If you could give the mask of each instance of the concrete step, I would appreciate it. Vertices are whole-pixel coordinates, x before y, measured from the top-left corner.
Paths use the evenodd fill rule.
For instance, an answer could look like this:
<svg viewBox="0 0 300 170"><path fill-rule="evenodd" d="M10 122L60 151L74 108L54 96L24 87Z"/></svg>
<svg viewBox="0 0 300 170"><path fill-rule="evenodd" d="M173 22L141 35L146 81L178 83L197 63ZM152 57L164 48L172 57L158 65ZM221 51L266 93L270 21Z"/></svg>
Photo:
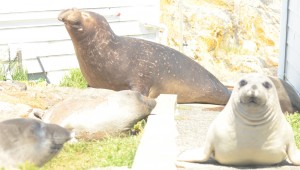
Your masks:
<svg viewBox="0 0 300 170"><path fill-rule="evenodd" d="M145 126L142 138L138 147L132 168L132 170L173 170L177 169L175 165L176 157L176 135L177 137L176 123L174 117L176 109L177 95L161 94L156 100L157 104L149 117L148 117L146 126Z"/></svg>

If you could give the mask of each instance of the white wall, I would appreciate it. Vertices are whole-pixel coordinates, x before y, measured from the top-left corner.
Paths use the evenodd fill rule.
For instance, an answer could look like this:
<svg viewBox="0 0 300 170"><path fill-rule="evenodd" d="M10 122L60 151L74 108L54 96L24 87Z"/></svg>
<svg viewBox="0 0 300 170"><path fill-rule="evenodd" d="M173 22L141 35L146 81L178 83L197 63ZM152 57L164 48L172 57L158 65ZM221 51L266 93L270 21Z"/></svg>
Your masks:
<svg viewBox="0 0 300 170"><path fill-rule="evenodd" d="M281 27L281 37L280 58L279 71L278 73L280 78L284 79L296 88L299 93L300 91L300 18L300 0L283 0L282 8Z"/></svg>
<svg viewBox="0 0 300 170"><path fill-rule="evenodd" d="M57 1L53 0L45 0L41 1L33 0L27 0L23 1L7 1L1 4L0 9L0 61L6 61L15 58L17 51L22 51L23 66L27 69L29 74L39 76L43 75L41 67L37 59L38 56L44 68L51 83L58 84L62 78L69 69L78 67L78 63L75 55L73 46L69 36L62 22L57 21L57 17L61 10L75 7L100 13L106 17L115 33L119 35L132 36L158 42L158 30L155 26L159 24L159 0L83 0L61 0Z"/></svg>

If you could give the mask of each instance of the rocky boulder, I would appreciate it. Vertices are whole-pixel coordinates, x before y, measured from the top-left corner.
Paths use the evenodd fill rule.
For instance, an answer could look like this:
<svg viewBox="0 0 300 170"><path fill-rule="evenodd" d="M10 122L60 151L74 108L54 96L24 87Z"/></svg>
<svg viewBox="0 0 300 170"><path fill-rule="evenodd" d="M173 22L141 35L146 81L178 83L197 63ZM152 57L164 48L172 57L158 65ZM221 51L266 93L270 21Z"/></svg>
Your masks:
<svg viewBox="0 0 300 170"><path fill-rule="evenodd" d="M168 29L167 45L172 47L184 53L197 61L222 81L230 83L235 82L240 75L251 72L263 72L269 75L276 75L278 63L279 51L280 6L280 0L255 0L251 1L231 0L161 0L161 22L165 24Z"/></svg>

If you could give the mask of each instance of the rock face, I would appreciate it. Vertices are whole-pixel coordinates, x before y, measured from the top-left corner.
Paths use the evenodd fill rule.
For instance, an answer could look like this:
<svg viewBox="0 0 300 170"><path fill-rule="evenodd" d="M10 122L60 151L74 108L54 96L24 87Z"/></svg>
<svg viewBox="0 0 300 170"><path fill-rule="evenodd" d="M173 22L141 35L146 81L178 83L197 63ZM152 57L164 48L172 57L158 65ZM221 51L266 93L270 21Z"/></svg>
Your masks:
<svg viewBox="0 0 300 170"><path fill-rule="evenodd" d="M8 119L17 118L21 118L34 117L33 114L38 113L42 114L45 110L50 108L54 105L62 101L69 96L80 91L80 89L59 87L50 85L36 85L28 83L27 86L25 83L15 82L0 81L0 121Z"/></svg>
<svg viewBox="0 0 300 170"><path fill-rule="evenodd" d="M235 82L237 78L246 73L253 72L264 72L270 75L275 75L278 63L279 49L278 51L279 41L279 36L280 4L281 0L256 0L252 1L248 0L244 1L238 0L162 0L161 3L161 21L168 27L168 34L167 45L172 47L181 51L190 57L196 60L223 82Z"/></svg>
<svg viewBox="0 0 300 170"><path fill-rule="evenodd" d="M90 88L84 90L80 93L73 96L61 102L52 108L43 115L40 115L43 121L60 125L75 132L75 137L77 138L89 140L94 139L100 139L109 136L119 135L122 133L127 132L139 121L147 117L155 106L156 104L155 100L153 99L142 96L139 92L127 90L115 92L115 91L103 89L96 89Z"/></svg>

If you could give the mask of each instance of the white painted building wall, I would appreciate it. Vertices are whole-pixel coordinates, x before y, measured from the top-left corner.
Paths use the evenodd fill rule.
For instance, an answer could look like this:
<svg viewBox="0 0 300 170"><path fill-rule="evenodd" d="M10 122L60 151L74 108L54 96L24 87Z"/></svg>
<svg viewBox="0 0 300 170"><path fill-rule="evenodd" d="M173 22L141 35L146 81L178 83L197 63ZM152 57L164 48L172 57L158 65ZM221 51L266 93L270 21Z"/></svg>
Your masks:
<svg viewBox="0 0 300 170"><path fill-rule="evenodd" d="M70 8L76 8L93 11L102 14L106 18L117 35L130 36L145 39L152 41L159 42L158 34L159 32L159 7L159 0L74 0L70 1L66 0L39 0L27 0L23 1L7 1L0 6L0 61L4 61L13 60L16 56L17 52L20 51L22 55L22 63L31 77L43 77L42 65L51 83L58 84L63 76L67 73L69 69L79 67L71 40L62 22L57 21L58 14L63 10ZM40 65L37 58L41 61Z"/></svg>
<svg viewBox="0 0 300 170"><path fill-rule="evenodd" d="M300 0L282 0L282 7L281 28L280 61L278 75L279 73L279 77L285 80L295 87L298 92L300 92Z"/></svg>

